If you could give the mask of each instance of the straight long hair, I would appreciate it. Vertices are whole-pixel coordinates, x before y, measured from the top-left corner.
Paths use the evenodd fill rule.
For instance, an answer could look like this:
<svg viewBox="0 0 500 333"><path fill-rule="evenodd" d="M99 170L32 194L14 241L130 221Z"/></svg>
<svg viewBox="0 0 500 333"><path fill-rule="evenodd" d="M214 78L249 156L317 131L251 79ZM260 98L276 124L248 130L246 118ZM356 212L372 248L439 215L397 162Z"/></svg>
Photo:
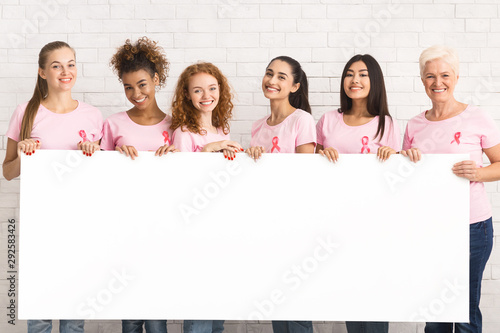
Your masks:
<svg viewBox="0 0 500 333"><path fill-rule="evenodd" d="M379 64L371 55L367 54L363 55L359 54L352 57L345 66L343 71L340 83L340 107L339 112L344 113L348 113L352 108L352 99L347 96L344 87L344 82L347 72L353 63L360 61L364 62L367 68L370 82L370 90L368 95L367 108L370 115L379 116L378 126L375 138L380 135L380 140L384 136L386 115L392 119L389 113L387 98L383 74Z"/></svg>
<svg viewBox="0 0 500 333"><path fill-rule="evenodd" d="M41 103L48 95L48 88L47 81L38 74L36 84L32 98L28 102L22 121L20 135L20 141L30 138L33 125L37 112ZM75 53L75 52L67 43L60 41L55 41L45 45L41 50L39 54L38 64L40 69L45 69L45 68L49 54L54 51L66 47L70 49Z"/></svg>
<svg viewBox="0 0 500 333"><path fill-rule="evenodd" d="M283 61L289 64L292 68L293 84L300 83L299 89L295 92L289 94L289 102L294 108L301 109L311 114L311 109L308 98L308 82L306 73L303 70L299 62L292 58L287 56L280 56L271 60L267 67L274 61L277 60Z"/></svg>

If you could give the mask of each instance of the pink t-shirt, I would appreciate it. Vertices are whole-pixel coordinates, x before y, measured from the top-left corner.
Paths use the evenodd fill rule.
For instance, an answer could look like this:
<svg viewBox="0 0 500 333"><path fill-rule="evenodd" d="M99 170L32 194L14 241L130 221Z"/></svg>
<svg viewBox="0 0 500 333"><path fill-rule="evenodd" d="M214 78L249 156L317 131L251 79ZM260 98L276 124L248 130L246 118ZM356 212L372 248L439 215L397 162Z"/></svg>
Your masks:
<svg viewBox="0 0 500 333"><path fill-rule="evenodd" d="M218 128L218 133L216 134L207 132L205 135L197 134L193 133L188 130L184 128L183 132L180 127L174 131L173 136L173 142L174 146L182 152L200 152L204 146L210 143L220 141L226 140L230 140L230 134L225 134L221 128Z"/></svg>
<svg viewBox="0 0 500 333"><path fill-rule="evenodd" d="M155 151L160 147L166 144L170 145L172 141L172 132L170 128L171 122L171 117L167 115L162 121L154 125L141 125L136 123L128 116L127 112L120 112L110 116L105 120L103 130L103 135L101 143L101 148L105 150L114 150L116 146L120 147L124 145L135 147L139 151Z"/></svg>
<svg viewBox="0 0 500 333"><path fill-rule="evenodd" d="M339 153L346 154L377 153L378 147L387 146L397 151L400 151L400 133L398 125L394 123L390 116L385 116L384 136L380 139L380 134L375 138L378 126L379 116L375 116L372 120L365 124L358 126L350 126L345 123L343 119L343 113L339 113L337 109L326 113L321 117L316 126L317 134L317 143L321 145L325 148L331 147L336 149Z"/></svg>
<svg viewBox="0 0 500 333"><path fill-rule="evenodd" d="M62 114L55 113L47 109L41 104L35 117L31 134L31 138L40 140L43 149L75 150L80 141L97 141L101 138L102 132L103 120L101 112L97 108L79 101L76 109L68 113ZM18 106L12 116L6 136L19 143L22 120L28 103L27 102Z"/></svg>
<svg viewBox="0 0 500 333"><path fill-rule="evenodd" d="M495 123L487 113L475 106L469 105L460 115L441 121L430 121L425 117L426 111L420 114L410 120L407 125L402 149L419 148L422 153L426 154L469 153L470 159L476 162L478 167L482 167L483 163L483 148L490 148L500 144L500 132ZM470 223L482 222L492 216L491 208L489 200L482 182L470 182Z"/></svg>
<svg viewBox="0 0 500 333"><path fill-rule="evenodd" d="M255 122L252 127L252 131L251 146L263 146L266 153L295 153L298 146L310 143L316 144L316 139L315 122L312 115L300 109L297 109L279 124L274 126L267 125L267 120L269 115Z"/></svg>

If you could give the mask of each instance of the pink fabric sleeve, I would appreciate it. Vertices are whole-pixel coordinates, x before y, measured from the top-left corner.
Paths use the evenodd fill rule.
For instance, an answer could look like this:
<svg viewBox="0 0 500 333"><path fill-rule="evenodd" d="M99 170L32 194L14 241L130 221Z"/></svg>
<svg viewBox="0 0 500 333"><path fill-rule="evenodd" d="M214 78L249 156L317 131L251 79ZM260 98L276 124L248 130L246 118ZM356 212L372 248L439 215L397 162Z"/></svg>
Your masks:
<svg viewBox="0 0 500 333"><path fill-rule="evenodd" d="M412 148L411 145L412 142L411 141L409 135L409 124L407 124L404 136L403 145L402 149L405 150Z"/></svg>
<svg viewBox="0 0 500 333"><path fill-rule="evenodd" d="M106 150L114 150L115 146L110 125L108 120L107 119L104 123L103 127L101 143L100 145L101 149Z"/></svg>
<svg viewBox="0 0 500 333"><path fill-rule="evenodd" d="M392 118L388 117L387 116L387 120L391 122L390 123L389 130L392 131L388 134L390 134L389 139L387 143L387 145L396 151L400 151L401 147L401 143L399 126L396 120Z"/></svg>
<svg viewBox="0 0 500 333"><path fill-rule="evenodd" d="M324 139L323 127L325 115L324 113L316 125L316 127L317 141L316 139L317 144L322 145L323 147Z"/></svg>
<svg viewBox="0 0 500 333"><path fill-rule="evenodd" d="M491 148L499 144L500 144L500 132L494 120L486 112L482 111L483 115L483 123L481 127L483 131L481 135L481 147L486 149Z"/></svg>
<svg viewBox="0 0 500 333"><path fill-rule="evenodd" d="M193 152L194 150L194 146L193 139L190 132L188 131L182 131L180 126L174 132L173 134L172 143L175 147L175 148L180 150L182 152Z"/></svg>
<svg viewBox="0 0 500 333"><path fill-rule="evenodd" d="M11 118L8 129L6 135L9 138L17 142L19 142L21 128L22 120L27 104L22 104L24 105L18 105L15 110Z"/></svg>
<svg viewBox="0 0 500 333"><path fill-rule="evenodd" d="M315 124L314 119L311 114L305 113L297 122L297 136L295 142L295 147L297 147L305 144L312 143L316 146L316 128Z"/></svg>

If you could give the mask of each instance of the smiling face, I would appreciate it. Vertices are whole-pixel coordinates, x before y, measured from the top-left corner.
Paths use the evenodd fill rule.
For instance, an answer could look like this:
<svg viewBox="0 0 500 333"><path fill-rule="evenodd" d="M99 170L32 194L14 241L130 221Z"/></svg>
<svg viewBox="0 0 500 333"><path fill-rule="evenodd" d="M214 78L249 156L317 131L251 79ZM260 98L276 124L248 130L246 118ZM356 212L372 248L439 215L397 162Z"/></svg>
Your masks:
<svg viewBox="0 0 500 333"><path fill-rule="evenodd" d="M356 61L351 65L347 71L344 79L343 86L345 92L348 97L354 100L357 99L364 99L368 97L370 90L370 80L368 70L366 64L362 61Z"/></svg>
<svg viewBox="0 0 500 333"><path fill-rule="evenodd" d="M134 72L124 73L121 78L124 86L125 93L127 98L134 106L136 108L140 110L144 110L153 105L156 105L155 96L155 88L159 83L157 74L153 77L145 70L141 69Z"/></svg>
<svg viewBox="0 0 500 333"><path fill-rule="evenodd" d="M216 107L219 101L220 93L220 89L219 84L216 78L209 74L201 72L194 75L190 77L188 86L186 94L188 99L192 102L193 106L200 112L212 112Z"/></svg>
<svg viewBox="0 0 500 333"><path fill-rule="evenodd" d="M39 75L47 81L49 91L55 92L60 91L58 92L70 91L75 83L77 75L75 56L74 52L70 48L64 47L53 51L48 55L46 64L45 64L44 68L39 68Z"/></svg>
<svg viewBox="0 0 500 333"><path fill-rule="evenodd" d="M262 80L262 89L265 97L272 100L289 98L289 94L297 91L300 85L299 83L294 83L292 68L287 62L280 60L275 60L270 63Z"/></svg>
<svg viewBox="0 0 500 333"><path fill-rule="evenodd" d="M424 68L422 80L427 94L433 103L445 102L454 98L453 96L454 90L458 80L458 77L455 73L451 65L441 59L435 59L427 62Z"/></svg>

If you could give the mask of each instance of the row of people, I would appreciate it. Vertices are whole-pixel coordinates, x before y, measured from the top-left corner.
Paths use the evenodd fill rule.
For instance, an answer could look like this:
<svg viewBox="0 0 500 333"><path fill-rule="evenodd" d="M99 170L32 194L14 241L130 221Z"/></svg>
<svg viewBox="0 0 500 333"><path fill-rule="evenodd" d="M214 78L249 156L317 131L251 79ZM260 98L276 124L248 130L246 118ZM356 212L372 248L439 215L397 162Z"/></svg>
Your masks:
<svg viewBox="0 0 500 333"><path fill-rule="evenodd" d="M471 186L470 233L470 323L427 323L425 332L451 332L454 324L456 332L481 332L481 314L479 307L482 274L491 251L493 239L491 209L483 182L500 180L500 132L492 119L477 107L457 102L453 93L459 77L457 53L453 50L439 45L425 50L420 57L420 73L425 90L433 106L408 122L401 150L399 127L389 113L382 69L371 55L356 55L345 65L341 78L340 109L325 113L316 125L309 106L307 77L299 62L287 56L276 57L267 65L262 82L263 95L270 100L270 114L253 123L251 143L246 153L256 160L264 153L319 153L335 163L339 158L339 154L376 153L381 161L386 160L393 154L401 153L417 163L422 153L470 153L472 159L455 164L453 171L457 176L469 179ZM117 150L135 159L141 151L154 150L159 157L174 151L197 152L222 152L225 158L232 160L245 149L230 138L229 133L233 107L231 91L226 77L212 63L197 63L186 68L179 77L172 102L171 117L161 110L156 101L156 90L165 85L169 64L163 51L156 43L146 38L141 38L135 44L128 41L118 49L111 59L111 64L123 86L127 98L133 106L130 110L112 115L104 122L99 109L72 98L71 91L77 76L75 51L65 42L51 42L40 50L37 82L32 99L16 108L7 132L8 142L3 168L4 177L9 180L20 175L20 154L32 155L39 149L79 149L88 157L98 150ZM147 332L166 332L166 320L122 320L123 332L141 332L144 325ZM184 331L190 333L221 333L224 321L185 320ZM272 321L274 332L312 333L312 321ZM388 322L346 322L348 332L388 332ZM28 332L49 332L52 324L50 320L29 320ZM83 332L83 321L61 321L61 332ZM483 168L483 151L492 163Z"/></svg>

